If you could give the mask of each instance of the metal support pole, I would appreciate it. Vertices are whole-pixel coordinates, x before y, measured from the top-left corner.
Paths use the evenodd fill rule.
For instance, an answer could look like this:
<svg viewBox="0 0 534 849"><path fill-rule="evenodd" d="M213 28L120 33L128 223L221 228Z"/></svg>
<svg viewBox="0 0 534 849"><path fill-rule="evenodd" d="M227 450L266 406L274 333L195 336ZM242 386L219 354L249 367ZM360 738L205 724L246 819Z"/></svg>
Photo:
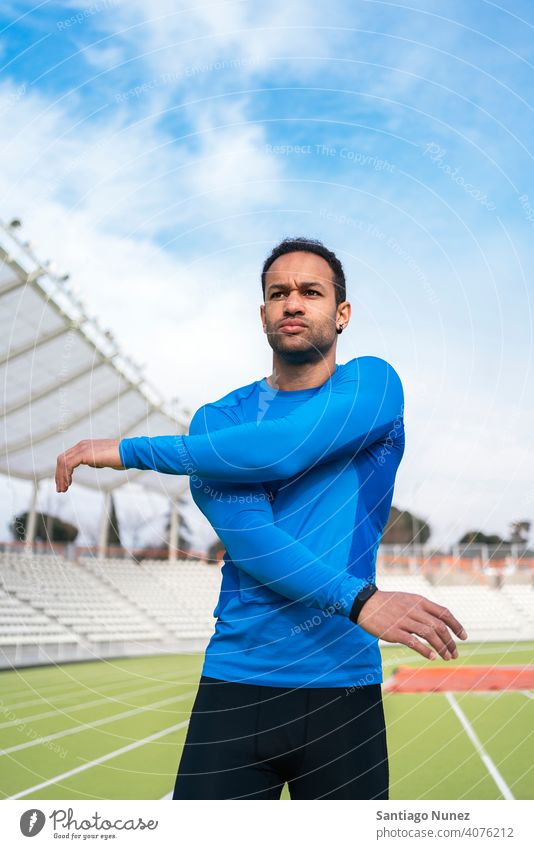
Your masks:
<svg viewBox="0 0 534 849"><path fill-rule="evenodd" d="M174 498L171 502L170 533L169 538L169 561L175 562L177 559L177 554L179 538L179 523L180 519L178 511L178 507Z"/></svg>
<svg viewBox="0 0 534 849"><path fill-rule="evenodd" d="M37 519L37 507L39 484L39 480L35 479L33 485L33 490L29 514L27 516L25 532L25 549L32 552L35 538Z"/></svg>
<svg viewBox="0 0 534 849"><path fill-rule="evenodd" d="M104 500L102 508L99 533L98 556L100 558L106 558L108 540L111 498L111 492L107 490L104 494Z"/></svg>

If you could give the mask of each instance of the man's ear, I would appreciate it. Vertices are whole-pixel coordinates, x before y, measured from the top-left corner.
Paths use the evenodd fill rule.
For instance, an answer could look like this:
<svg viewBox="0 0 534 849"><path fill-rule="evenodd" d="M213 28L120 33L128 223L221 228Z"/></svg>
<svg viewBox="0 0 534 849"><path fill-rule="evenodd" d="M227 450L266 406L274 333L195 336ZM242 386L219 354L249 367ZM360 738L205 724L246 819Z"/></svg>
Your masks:
<svg viewBox="0 0 534 849"><path fill-rule="evenodd" d="M265 305L261 303L260 308L260 316L262 323L263 327L263 331L266 332L265 319Z"/></svg>
<svg viewBox="0 0 534 849"><path fill-rule="evenodd" d="M336 312L336 324L342 324L346 327L350 321L351 313L351 307L350 302L346 301L342 301L338 306Z"/></svg>

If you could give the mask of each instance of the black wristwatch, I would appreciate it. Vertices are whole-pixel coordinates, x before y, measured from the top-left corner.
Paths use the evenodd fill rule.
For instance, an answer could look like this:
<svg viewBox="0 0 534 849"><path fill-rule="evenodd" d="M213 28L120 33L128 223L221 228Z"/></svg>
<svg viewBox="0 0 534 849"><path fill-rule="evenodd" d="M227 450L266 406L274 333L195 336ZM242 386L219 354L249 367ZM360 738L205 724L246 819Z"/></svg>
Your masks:
<svg viewBox="0 0 534 849"><path fill-rule="evenodd" d="M378 590L377 586L373 583L369 583L362 588L356 596L353 603L349 616L349 618L353 623L357 624L357 620L362 608L367 600Z"/></svg>

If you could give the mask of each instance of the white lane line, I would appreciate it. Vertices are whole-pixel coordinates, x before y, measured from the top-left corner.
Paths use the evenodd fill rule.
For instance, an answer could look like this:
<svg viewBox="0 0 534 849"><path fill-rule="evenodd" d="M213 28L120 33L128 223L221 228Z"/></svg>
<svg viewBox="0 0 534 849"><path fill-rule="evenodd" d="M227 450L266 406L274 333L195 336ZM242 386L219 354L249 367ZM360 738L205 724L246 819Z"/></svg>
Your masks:
<svg viewBox="0 0 534 849"><path fill-rule="evenodd" d="M31 686L30 684L24 689L13 690L11 691L4 690L3 695L9 698L23 696L35 691L35 685ZM65 689L78 686L75 682L66 683L62 684L59 681L58 683L47 685L38 691L46 693L53 690L59 689Z"/></svg>
<svg viewBox="0 0 534 849"><path fill-rule="evenodd" d="M82 723L78 725L59 732L44 736L4 749L0 749L0 756L9 754L39 745L88 730L147 711L154 710L173 703L186 700L193 697L195 692L193 690L179 696L175 696L146 705L137 707L124 712L99 719L89 723Z"/></svg>
<svg viewBox="0 0 534 849"><path fill-rule="evenodd" d="M166 729L155 733L140 740L118 749L87 763L63 773L55 776L48 780L40 783L24 790L7 798L10 799L18 799L51 785L58 783L67 778L112 759L120 755L147 744L187 726L189 720L185 720Z"/></svg>
<svg viewBox="0 0 534 849"><path fill-rule="evenodd" d="M52 695L51 698L62 699L74 698L80 695L81 691L86 691L94 693L98 695L101 691L105 691L116 687L131 686L131 682L125 679L120 681L110 682L100 685L96 683L92 685L80 682L76 685L68 685L77 687L72 693L60 693L56 695ZM18 703L8 703L4 706L4 713L6 709L13 710L24 707L41 704L44 702L50 703L47 697L42 697ZM171 683L191 683L179 679L172 681L173 676L177 673L174 672L167 675L162 675L160 679L152 679L163 684L165 677L171 678ZM39 694L45 690L38 690ZM118 692L117 696L121 695Z"/></svg>
<svg viewBox="0 0 534 849"><path fill-rule="evenodd" d="M470 739L501 793L505 799L514 800L514 796L492 760L483 747L471 724L458 704L452 692L446 691L445 695L451 707L460 721Z"/></svg>
<svg viewBox="0 0 534 849"><path fill-rule="evenodd" d="M526 690L524 690L520 692L524 693L522 694L524 695L531 699L534 699L534 693L530 692Z"/></svg>
<svg viewBox="0 0 534 849"><path fill-rule="evenodd" d="M132 675L125 675L111 682L109 677L86 681L83 677L79 680L76 679L62 682L57 682L43 686L29 682L28 681L26 689L21 689L14 691L3 691L3 695L11 698L21 696L27 696L31 694L47 694L54 690L60 689L60 691L67 690L73 688L76 692L81 689L104 688L111 686L117 686L121 684L131 684ZM166 673L168 677L177 673ZM163 675L162 678L167 677Z"/></svg>
<svg viewBox="0 0 534 849"><path fill-rule="evenodd" d="M21 708L29 707L37 705L50 704L52 700L60 700L76 698L80 692L80 688L67 693L49 694L29 700L18 702L12 704L8 702L4 704L3 709L4 714L8 710L12 711ZM107 690L111 685L107 685ZM100 689L106 689L105 687Z"/></svg>
<svg viewBox="0 0 534 849"><path fill-rule="evenodd" d="M115 694L115 696L106 696L102 698L79 704L71 707L67 706L59 706L52 710L15 719L0 724L0 729L11 727L51 717L55 717L61 715L69 715L73 712L82 710L102 704L110 704L113 702L120 702L124 704L124 698L140 695L168 688L174 686L174 681L156 686L147 687L132 691L128 691L123 694Z"/></svg>

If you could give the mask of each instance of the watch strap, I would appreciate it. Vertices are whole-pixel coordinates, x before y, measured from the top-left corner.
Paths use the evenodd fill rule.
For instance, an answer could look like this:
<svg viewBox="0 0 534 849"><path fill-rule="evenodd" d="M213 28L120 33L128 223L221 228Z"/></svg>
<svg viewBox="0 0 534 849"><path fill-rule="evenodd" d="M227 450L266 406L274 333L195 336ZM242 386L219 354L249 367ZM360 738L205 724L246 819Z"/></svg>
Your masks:
<svg viewBox="0 0 534 849"><path fill-rule="evenodd" d="M373 583L369 583L362 588L356 596L353 603L349 616L349 618L353 623L357 624L357 620L362 608L367 600L377 591L378 587Z"/></svg>

